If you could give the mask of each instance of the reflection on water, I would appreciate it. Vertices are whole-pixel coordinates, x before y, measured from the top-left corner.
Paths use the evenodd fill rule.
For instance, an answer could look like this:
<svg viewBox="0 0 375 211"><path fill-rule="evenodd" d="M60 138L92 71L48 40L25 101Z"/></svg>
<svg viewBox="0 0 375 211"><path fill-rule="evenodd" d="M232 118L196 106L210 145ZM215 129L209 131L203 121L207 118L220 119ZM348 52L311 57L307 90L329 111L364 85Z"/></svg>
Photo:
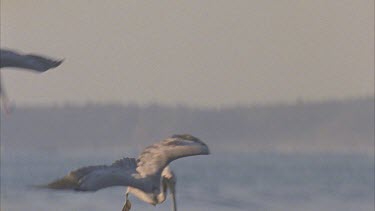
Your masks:
<svg viewBox="0 0 375 211"><path fill-rule="evenodd" d="M279 211L302 210L373 210L374 186L374 157L366 155L338 154L295 154L261 153L240 154L232 153L214 153L209 156L200 156L183 159L174 162L172 166L177 176L177 197L179 209L192 211L197 210L275 210ZM120 158L121 154L113 153L98 153L87 151L79 155L71 152L67 154L44 151L17 151L8 149L1 152L1 210L13 211L20 210L36 211L45 210L88 210L121 210L124 200L125 187L108 188L94 193L81 193L35 189L33 185L45 184L65 174L70 170L86 165L101 164L109 164L114 160ZM132 196L134 210L170 210L170 203L168 199L164 204L154 207L139 201ZM135 151L129 150L126 155L136 155Z"/></svg>

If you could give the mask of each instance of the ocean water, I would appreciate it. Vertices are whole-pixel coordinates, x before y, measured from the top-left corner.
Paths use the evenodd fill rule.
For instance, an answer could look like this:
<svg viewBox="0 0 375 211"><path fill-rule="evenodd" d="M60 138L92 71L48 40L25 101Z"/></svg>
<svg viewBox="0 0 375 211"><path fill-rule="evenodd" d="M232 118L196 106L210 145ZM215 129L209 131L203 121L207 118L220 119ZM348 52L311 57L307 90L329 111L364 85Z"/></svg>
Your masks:
<svg viewBox="0 0 375 211"><path fill-rule="evenodd" d="M370 155L357 154L291 153L256 153L214 152L208 156L199 156L181 159L173 162L171 166L177 177L177 201L179 211L197 211L201 210L232 211L242 210L249 211L328 211L332 210L349 211L374 211L374 157ZM57 191L34 188L33 186L47 183L64 175L71 170L85 165L108 164L123 156L136 156L135 150L129 150L123 154L115 150L106 152L70 150L60 151L1 149L1 211L17 211L21 210L34 211L54 210L59 211L77 211L122 210L126 187L117 187L109 188L92 193L88 193L65 191ZM162 204L155 207L131 197L132 205L132 210L171 210L169 198Z"/></svg>

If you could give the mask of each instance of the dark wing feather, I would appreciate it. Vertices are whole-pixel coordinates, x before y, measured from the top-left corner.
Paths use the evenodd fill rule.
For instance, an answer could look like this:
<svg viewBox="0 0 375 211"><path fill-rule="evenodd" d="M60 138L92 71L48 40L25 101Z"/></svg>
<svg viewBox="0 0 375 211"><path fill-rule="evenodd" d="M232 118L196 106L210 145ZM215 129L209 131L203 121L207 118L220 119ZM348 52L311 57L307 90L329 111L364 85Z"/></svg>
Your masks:
<svg viewBox="0 0 375 211"><path fill-rule="evenodd" d="M80 185L79 183L84 176L88 175L94 171L98 170L99 169L105 169L109 167L105 165L99 165L97 166L89 166L80 168L70 172L67 175L60 179L54 181L48 184L46 187L53 189L72 189L76 190L79 189Z"/></svg>
<svg viewBox="0 0 375 211"><path fill-rule="evenodd" d="M110 166L104 165L93 166L83 167L76 170L72 171L68 174L62 178L50 183L45 187L55 189L69 189L83 191L95 191L104 188L112 186L136 186L141 185L133 175L136 171L135 170L136 166L136 162L134 158L123 158L123 159L116 161Z"/></svg>
<svg viewBox="0 0 375 211"><path fill-rule="evenodd" d="M47 71L49 69L54 68L60 65L63 61L64 60L56 60L48 58L47 57L38 55L30 54L29 55L21 54L15 51L13 51L1 49L0 54L0 68L6 67L10 67L27 69L36 71L41 72Z"/></svg>

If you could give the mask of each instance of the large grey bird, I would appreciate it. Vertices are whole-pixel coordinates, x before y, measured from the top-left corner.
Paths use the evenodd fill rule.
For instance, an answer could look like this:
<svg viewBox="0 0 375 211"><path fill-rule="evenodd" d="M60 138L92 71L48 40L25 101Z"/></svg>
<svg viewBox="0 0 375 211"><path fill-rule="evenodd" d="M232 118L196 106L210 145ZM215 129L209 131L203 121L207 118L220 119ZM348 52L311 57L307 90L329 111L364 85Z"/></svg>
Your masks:
<svg viewBox="0 0 375 211"><path fill-rule="evenodd" d="M47 58L48 57L32 54L22 54L18 52L11 50L0 49L0 68L14 68L21 69L32 70L36 72L44 72L52 68L59 66L64 60L58 60ZM7 110L8 106L7 104L8 100L7 96L1 82L1 76L0 78L0 96L5 110Z"/></svg>
<svg viewBox="0 0 375 211"><path fill-rule="evenodd" d="M175 197L175 188L176 178L174 174L170 169L168 165L171 161L184 157L198 155L206 155L210 153L207 145L196 137L186 134L181 135L175 135L160 142L147 147L140 155L137 159L133 158L125 158L116 161L111 165L105 165L91 166L80 168L71 172L62 178L55 181L45 186L52 189L70 189L78 191L96 191L100 189L112 186L128 186L126 194L126 201L122 210L127 211L131 209L131 204L128 198L129 193L131 193L140 199L150 204L155 205L164 202L166 198L167 191L169 188L173 202L173 210L176 211L177 207Z"/></svg>

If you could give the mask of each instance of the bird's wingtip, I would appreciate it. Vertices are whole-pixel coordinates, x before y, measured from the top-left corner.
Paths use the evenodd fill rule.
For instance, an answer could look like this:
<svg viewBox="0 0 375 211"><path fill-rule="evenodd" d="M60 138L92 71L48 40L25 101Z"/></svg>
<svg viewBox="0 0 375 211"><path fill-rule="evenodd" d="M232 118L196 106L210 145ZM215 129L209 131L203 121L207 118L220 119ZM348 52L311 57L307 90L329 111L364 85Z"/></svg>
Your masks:
<svg viewBox="0 0 375 211"><path fill-rule="evenodd" d="M54 66L55 67L56 67L62 64L65 60L65 58L55 61Z"/></svg>

